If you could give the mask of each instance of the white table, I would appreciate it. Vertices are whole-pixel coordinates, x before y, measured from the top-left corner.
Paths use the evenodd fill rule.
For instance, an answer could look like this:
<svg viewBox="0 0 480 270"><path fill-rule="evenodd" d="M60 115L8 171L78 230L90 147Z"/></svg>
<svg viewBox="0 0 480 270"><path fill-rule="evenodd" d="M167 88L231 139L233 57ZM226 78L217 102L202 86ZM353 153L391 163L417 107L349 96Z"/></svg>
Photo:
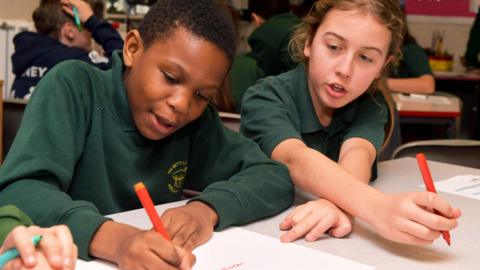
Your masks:
<svg viewBox="0 0 480 270"><path fill-rule="evenodd" d="M352 234L348 237L341 239L326 237L313 243L299 240L294 243L373 266L379 269L433 269L437 270L446 269L480 269L480 219L477 214L480 209L480 201L446 193L439 194L453 205L460 208L463 213L458 228L450 232L452 239L452 246L448 247L441 237L430 246L422 247L403 245L386 240L371 230L369 226L362 222L357 220ZM415 160L411 157L379 163L379 178L372 184L377 188L387 193L394 192L421 191L422 179ZM429 164L434 181L440 181L461 174L469 174L480 175L480 170L476 169L433 162L429 162ZM249 230L273 237L278 238L281 233L277 226L289 211L287 211L277 216L259 221L242 227ZM117 221L138 226L146 229L150 227L144 209L111 215ZM185 202L174 203L157 206L159 212L171 207L180 205ZM321 266L312 266L312 269L321 269ZM297 202L302 199L297 198Z"/></svg>

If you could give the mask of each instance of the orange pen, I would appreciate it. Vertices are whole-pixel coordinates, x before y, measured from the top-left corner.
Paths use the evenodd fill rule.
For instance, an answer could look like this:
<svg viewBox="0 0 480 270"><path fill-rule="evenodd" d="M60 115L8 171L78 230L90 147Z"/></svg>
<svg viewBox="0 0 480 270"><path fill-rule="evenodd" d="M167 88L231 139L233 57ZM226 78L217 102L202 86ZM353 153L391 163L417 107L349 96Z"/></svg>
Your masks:
<svg viewBox="0 0 480 270"><path fill-rule="evenodd" d="M158 214L155 209L153 202L146 187L143 183L144 182L140 182L136 184L135 184L134 188L137 195L142 205L146 211L153 225L155 231L161 234L166 240L170 240L170 238Z"/></svg>
<svg viewBox="0 0 480 270"><path fill-rule="evenodd" d="M418 153L416 156L417 160L423 179L427 191L430 192L436 193L436 191L427 162L425 155L422 153ZM442 231L442 235L446 242L450 247L451 244L450 235L448 231ZM437 210L433 211L437 214L439 214Z"/></svg>

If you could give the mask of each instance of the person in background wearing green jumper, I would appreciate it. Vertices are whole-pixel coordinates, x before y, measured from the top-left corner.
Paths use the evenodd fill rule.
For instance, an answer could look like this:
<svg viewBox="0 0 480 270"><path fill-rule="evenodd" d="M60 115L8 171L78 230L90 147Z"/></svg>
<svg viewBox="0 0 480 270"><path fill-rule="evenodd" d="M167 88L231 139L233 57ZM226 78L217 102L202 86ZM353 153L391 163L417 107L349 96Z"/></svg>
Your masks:
<svg viewBox="0 0 480 270"><path fill-rule="evenodd" d="M32 226L32 220L17 208L10 205L0 207L0 255L11 248L16 248L20 254L20 258L9 261L2 270L11 270L30 269L43 270L58 269L67 270L74 269L77 256L77 249L73 242L71 234L67 226L61 225L55 226L48 228L41 228L36 226ZM43 236L36 251L32 241L32 237L37 235Z"/></svg>
<svg viewBox="0 0 480 270"><path fill-rule="evenodd" d="M257 61L259 66L267 76L280 74L293 68L298 64L293 61L288 52L288 45L292 33L294 29L301 21L296 15L289 13L289 0L249 0L249 10L252 12L251 17L256 28L248 38L248 42L252 50L246 55L253 58Z"/></svg>
<svg viewBox="0 0 480 270"><path fill-rule="evenodd" d="M288 165L293 184L319 198L296 207L280 224L280 228L286 231L280 239L287 243L303 236L308 241L316 241L326 232L335 237L342 237L352 232L352 221L350 215L364 220L385 238L402 243L423 245L428 244L439 237L441 231L454 228L461 213L435 194L427 192L417 192L397 194L385 194L368 185L369 180L374 178L376 159L384 137L384 127L388 115L385 101L377 86L379 80L384 80L385 71L398 54L402 40L403 26L397 0L319 0L295 33L291 43L293 55L303 64L289 72L262 80L248 90L243 101L241 131L256 141L267 155ZM427 209L436 209L439 214Z"/></svg>
<svg viewBox="0 0 480 270"><path fill-rule="evenodd" d="M390 76L387 80L388 88L394 92L410 94L433 94L435 90L435 81L429 62L427 53L419 46L415 39L410 33L406 19L405 6L401 4L402 16L405 25L404 30L404 36L401 56L398 64L393 66Z"/></svg>
<svg viewBox="0 0 480 270"><path fill-rule="evenodd" d="M226 76L235 53L235 34L233 25L224 8L215 0L158 0L146 15L137 30L132 30L127 34L123 52L114 52L112 68L105 72L79 61L67 61L56 66L38 85L26 109L19 131L0 171L0 204L13 204L30 216L35 224L42 226L65 224L70 227L80 258L88 260L94 257L113 262L121 269L190 269L195 260L191 250L209 239L214 231L230 226L243 224L278 213L292 204L294 192L288 170L284 165L271 160L261 151L256 143L224 127L216 111L209 103L216 94ZM115 222L103 216L142 207L132 186L142 180L148 188L155 205L180 200L184 189L203 191L185 205L167 210L161 217L171 238L171 242L165 240L158 233Z"/></svg>
<svg viewBox="0 0 480 270"><path fill-rule="evenodd" d="M468 70L480 70L480 63L479 59L480 49L480 5L479 5L475 19L470 32L468 41L466 51L464 55L464 63Z"/></svg>

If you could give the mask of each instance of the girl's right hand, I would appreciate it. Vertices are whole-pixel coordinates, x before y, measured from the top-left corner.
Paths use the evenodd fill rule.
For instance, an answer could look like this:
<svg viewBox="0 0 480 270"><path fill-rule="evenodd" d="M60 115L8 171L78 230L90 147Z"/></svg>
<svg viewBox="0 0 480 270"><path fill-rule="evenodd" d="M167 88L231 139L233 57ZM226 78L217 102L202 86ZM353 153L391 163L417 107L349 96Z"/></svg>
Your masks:
<svg viewBox="0 0 480 270"><path fill-rule="evenodd" d="M166 240L158 233L154 231L142 231L125 239L117 249L115 261L121 270L146 269L177 269L186 270L191 269L194 264L196 259L194 255L180 247L173 245L170 241Z"/></svg>
<svg viewBox="0 0 480 270"><path fill-rule="evenodd" d="M286 231L280 238L282 242L290 242L304 236L307 241L314 241L318 239L326 232L327 232L334 237L343 237L349 234L352 230L353 221L350 216L345 213L328 200L322 199L308 202L295 208L283 221L280 225L280 229Z"/></svg>
<svg viewBox="0 0 480 270"><path fill-rule="evenodd" d="M431 192L410 192L412 193L392 194L382 194L379 200L375 202L366 221L381 235L390 240L406 244L421 245L426 245L430 244L441 235L441 232L451 230L457 226L457 220L461 215L460 209L451 207L448 203L436 194ZM439 214L434 213L434 210L438 211Z"/></svg>

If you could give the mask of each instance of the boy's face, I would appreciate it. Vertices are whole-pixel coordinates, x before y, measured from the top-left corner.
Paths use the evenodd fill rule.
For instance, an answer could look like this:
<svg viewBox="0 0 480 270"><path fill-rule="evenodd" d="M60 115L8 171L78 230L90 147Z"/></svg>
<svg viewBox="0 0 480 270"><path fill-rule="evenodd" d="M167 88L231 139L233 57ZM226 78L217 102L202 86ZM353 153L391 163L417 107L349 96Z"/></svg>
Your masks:
<svg viewBox="0 0 480 270"><path fill-rule="evenodd" d="M138 31L134 30L127 35L123 52L124 60L127 70L124 75L124 81L126 86L129 103L134 121L140 133L147 138L153 140L158 140L168 136L200 116L210 101L216 94L226 76L230 63L224 52L212 43L198 37L182 27L178 27L164 40L155 41L145 50Z"/></svg>
<svg viewBox="0 0 480 270"><path fill-rule="evenodd" d="M311 43L305 46L304 53L308 58L308 78L309 90L317 113L322 112L329 114L333 110L343 107L364 93L375 79L379 77L386 62L391 36L390 31L369 14L352 11L334 10L328 12L323 22L319 27Z"/></svg>

